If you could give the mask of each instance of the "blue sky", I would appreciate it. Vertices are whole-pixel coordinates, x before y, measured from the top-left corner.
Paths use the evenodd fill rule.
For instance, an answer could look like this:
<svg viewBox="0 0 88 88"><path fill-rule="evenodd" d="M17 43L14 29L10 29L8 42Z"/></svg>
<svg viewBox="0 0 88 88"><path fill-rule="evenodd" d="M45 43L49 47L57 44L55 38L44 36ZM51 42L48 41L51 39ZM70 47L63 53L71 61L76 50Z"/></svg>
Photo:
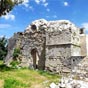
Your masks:
<svg viewBox="0 0 88 88"><path fill-rule="evenodd" d="M47 20L69 20L75 24L79 27L85 27L86 29L86 33L88 33L88 0L24 0L26 1L22 4L18 6L15 6L13 10L8 14L5 16L0 17L0 36L5 35L6 37L10 37L16 32L24 31L25 29L32 21L43 18Z"/></svg>

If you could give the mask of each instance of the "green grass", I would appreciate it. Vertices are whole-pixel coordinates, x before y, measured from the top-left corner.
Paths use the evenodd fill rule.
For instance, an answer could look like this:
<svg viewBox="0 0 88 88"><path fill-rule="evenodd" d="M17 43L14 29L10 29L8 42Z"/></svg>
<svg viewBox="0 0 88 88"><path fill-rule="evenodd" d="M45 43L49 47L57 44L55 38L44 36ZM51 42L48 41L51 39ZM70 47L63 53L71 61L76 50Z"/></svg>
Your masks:
<svg viewBox="0 0 88 88"><path fill-rule="evenodd" d="M4 61L0 60L0 65L4 63L2 62Z"/></svg>
<svg viewBox="0 0 88 88"><path fill-rule="evenodd" d="M29 87L30 87L30 85L24 84L17 80L13 78L7 78L9 79L5 79L4 88L15 88L18 87L16 88L24 87L22 88Z"/></svg>
<svg viewBox="0 0 88 88"><path fill-rule="evenodd" d="M4 88L45 88L46 86L50 86L48 85L52 82L58 83L60 78L60 76L55 74L51 74L51 73L43 71L32 70L28 69L15 69L9 68L4 65L3 64L0 60L0 80L1 80L5 81L3 82Z"/></svg>

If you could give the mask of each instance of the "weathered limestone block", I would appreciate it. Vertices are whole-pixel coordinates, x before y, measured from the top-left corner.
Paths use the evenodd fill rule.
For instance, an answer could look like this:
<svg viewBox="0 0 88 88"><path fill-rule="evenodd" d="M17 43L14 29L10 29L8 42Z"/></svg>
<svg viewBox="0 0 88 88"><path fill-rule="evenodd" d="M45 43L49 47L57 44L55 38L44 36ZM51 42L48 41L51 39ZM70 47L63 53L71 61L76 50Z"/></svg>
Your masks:
<svg viewBox="0 0 88 88"><path fill-rule="evenodd" d="M71 56L81 56L81 47L76 45L71 45Z"/></svg>

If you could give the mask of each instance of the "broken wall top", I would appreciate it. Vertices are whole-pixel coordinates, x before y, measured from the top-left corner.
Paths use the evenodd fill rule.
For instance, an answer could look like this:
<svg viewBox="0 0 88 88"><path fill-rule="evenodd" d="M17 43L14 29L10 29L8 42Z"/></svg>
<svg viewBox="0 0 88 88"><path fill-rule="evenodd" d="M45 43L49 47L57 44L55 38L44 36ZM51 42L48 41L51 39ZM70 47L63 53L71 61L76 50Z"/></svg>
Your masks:
<svg viewBox="0 0 88 88"><path fill-rule="evenodd" d="M41 19L33 21L30 25L29 24L25 31L26 33L30 32L43 31L53 32L58 31L68 30L73 31L77 31L78 30L79 32L79 28L78 28L72 23L68 20L63 20L51 21L47 21L44 19Z"/></svg>

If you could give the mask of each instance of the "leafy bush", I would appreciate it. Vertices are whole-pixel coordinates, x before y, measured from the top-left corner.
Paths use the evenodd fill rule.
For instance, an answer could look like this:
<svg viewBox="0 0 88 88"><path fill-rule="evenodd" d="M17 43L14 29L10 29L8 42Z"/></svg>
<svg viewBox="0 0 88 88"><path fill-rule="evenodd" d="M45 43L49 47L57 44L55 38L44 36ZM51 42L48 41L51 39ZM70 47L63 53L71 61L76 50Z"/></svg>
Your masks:
<svg viewBox="0 0 88 88"><path fill-rule="evenodd" d="M16 68L18 64L19 65L21 63L16 60L14 60L9 64L13 67Z"/></svg>
<svg viewBox="0 0 88 88"><path fill-rule="evenodd" d="M20 48L15 48L13 54L13 58L15 58L16 59L19 55L21 52L20 53Z"/></svg>

